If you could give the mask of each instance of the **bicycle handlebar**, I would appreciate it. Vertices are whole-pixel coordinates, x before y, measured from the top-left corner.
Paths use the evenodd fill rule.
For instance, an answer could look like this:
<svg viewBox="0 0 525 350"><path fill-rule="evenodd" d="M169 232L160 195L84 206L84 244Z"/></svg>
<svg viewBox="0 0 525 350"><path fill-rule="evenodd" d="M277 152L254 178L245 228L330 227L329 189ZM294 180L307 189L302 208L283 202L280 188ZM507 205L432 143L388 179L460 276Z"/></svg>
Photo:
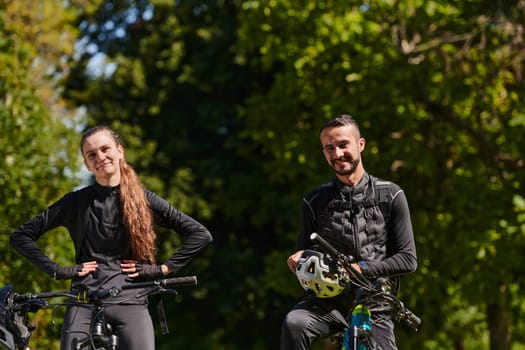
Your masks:
<svg viewBox="0 0 525 350"><path fill-rule="evenodd" d="M406 307L403 307L401 311L400 312L400 318L403 319L406 324L410 327L416 331L418 331L419 328L422 322L421 318L416 315Z"/></svg>
<svg viewBox="0 0 525 350"><path fill-rule="evenodd" d="M22 303L34 300L39 300L60 297L64 297L84 303L92 303L110 297L115 297L123 290L141 289L142 288L155 287L165 291L170 288L184 286L197 285L197 278L194 274L190 276L184 276L139 282L133 282L127 285L121 286L117 285L107 289L91 290L75 289L68 291L45 292L41 293L19 294L13 294L13 301L16 303Z"/></svg>
<svg viewBox="0 0 525 350"><path fill-rule="evenodd" d="M185 276L175 277L157 280L151 281L139 282L135 282L131 284L122 287L123 290L144 288L145 287L150 287L158 285L161 287L166 288L175 287L197 285L197 276L192 275L190 276Z"/></svg>
<svg viewBox="0 0 525 350"><path fill-rule="evenodd" d="M352 256L347 256L340 252L331 245L317 233L313 233L310 235L310 239L321 247L321 249L334 259L335 259L337 263L347 271L351 278L351 282L358 287L362 288L364 290L371 292L376 290L370 281L359 271L352 266L354 259Z"/></svg>
<svg viewBox="0 0 525 350"><path fill-rule="evenodd" d="M337 250L318 234L314 232L310 236L310 238L313 242L318 243L325 252L333 256L333 257L337 257L343 254Z"/></svg>
<svg viewBox="0 0 525 350"><path fill-rule="evenodd" d="M376 285L369 280L359 271L351 265L354 259L341 253L331 245L317 233L312 233L309 238L314 242L318 244L323 251L336 260L338 264L344 268L349 274L351 278L351 282L372 297L381 297L381 300L389 302L394 312L394 316L402 320L411 328L417 332L421 323L421 319L406 307L404 306L403 302L394 295L387 291L383 291L380 284Z"/></svg>

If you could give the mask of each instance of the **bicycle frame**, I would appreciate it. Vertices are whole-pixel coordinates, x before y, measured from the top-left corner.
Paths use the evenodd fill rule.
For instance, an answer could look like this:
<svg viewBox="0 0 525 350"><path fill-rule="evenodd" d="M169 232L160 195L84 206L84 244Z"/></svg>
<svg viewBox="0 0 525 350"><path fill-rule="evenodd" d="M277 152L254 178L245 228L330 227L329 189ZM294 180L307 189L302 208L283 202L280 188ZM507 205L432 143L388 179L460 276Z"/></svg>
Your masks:
<svg viewBox="0 0 525 350"><path fill-rule="evenodd" d="M73 338L71 346L71 350L80 350L87 347L90 349L102 349L117 350L119 346L119 340L117 335L113 334L111 325L106 320L104 314L104 307L101 302L97 302L94 311L89 334L82 338Z"/></svg>
<svg viewBox="0 0 525 350"><path fill-rule="evenodd" d="M99 350L105 349L110 350L118 349L118 337L113 334L110 324L105 320L104 313L105 307L101 300L119 295L122 290L137 289L144 289L136 297L141 297L164 293L179 294L173 287L194 285L198 283L196 276L184 276L164 279L133 283L125 286L115 286L109 289L93 290L77 290L49 292L34 294L19 294L13 291L11 284L0 289L0 327L0 331L5 333L6 341L0 341L0 349L13 350L30 350L29 345L33 330L37 328L29 324L29 312L36 312L40 309L67 305L63 303L50 305L46 300L50 298L63 297L73 300L77 303L82 304L93 305L95 310L89 334L81 338L75 338L70 346L72 350L90 349Z"/></svg>
<svg viewBox="0 0 525 350"><path fill-rule="evenodd" d="M347 278L348 284L353 286L363 293L351 310L348 316L348 326L345 330L343 336L338 340L340 350L363 350L378 349L372 336L371 332L371 328L373 321L371 316L376 311L372 304L377 303L397 321L403 321L416 332L421 324L421 319L404 306L403 302L400 300L390 291L392 286L388 278L379 278L374 282L370 281L359 271L352 266L353 258L345 255L338 251L320 236L316 233L312 233L310 239L317 244L329 257L335 261L339 271Z"/></svg>

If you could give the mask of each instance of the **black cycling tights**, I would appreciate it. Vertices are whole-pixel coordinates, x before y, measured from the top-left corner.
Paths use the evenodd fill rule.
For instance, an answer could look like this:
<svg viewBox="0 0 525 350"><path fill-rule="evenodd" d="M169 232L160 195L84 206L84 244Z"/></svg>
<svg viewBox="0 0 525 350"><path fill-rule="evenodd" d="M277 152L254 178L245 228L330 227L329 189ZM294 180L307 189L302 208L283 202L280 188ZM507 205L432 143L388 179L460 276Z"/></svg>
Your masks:
<svg viewBox="0 0 525 350"><path fill-rule="evenodd" d="M153 323L146 304L142 305L134 305L113 305L106 308L104 312L106 320L111 324L114 334L118 335L119 339L119 348L129 350L155 350L155 343ZM93 314L93 309L84 305L68 307L65 317L62 331L61 344L60 350L70 350L73 338L83 339L88 334Z"/></svg>

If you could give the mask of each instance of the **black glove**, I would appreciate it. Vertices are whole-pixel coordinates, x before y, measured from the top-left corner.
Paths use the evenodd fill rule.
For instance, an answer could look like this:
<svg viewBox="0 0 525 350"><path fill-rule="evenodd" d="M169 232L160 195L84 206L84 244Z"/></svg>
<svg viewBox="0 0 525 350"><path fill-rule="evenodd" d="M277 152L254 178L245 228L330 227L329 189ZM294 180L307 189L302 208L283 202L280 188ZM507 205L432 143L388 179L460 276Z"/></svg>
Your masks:
<svg viewBox="0 0 525 350"><path fill-rule="evenodd" d="M153 265L137 263L135 266L136 267L136 271L139 273L139 277L142 277L152 279L162 278L164 276L161 265Z"/></svg>
<svg viewBox="0 0 525 350"><path fill-rule="evenodd" d="M58 266L56 271L53 277L57 280L62 280L71 279L77 276L80 271L82 271L82 265L76 265L72 266L68 266L66 267Z"/></svg>

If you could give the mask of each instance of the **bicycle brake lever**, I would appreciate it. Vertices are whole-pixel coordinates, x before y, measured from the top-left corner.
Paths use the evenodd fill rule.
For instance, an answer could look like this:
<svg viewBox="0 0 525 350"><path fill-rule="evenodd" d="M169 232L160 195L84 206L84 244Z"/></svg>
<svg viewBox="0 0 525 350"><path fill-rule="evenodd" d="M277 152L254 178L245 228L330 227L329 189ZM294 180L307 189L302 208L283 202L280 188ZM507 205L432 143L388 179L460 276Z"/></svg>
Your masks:
<svg viewBox="0 0 525 350"><path fill-rule="evenodd" d="M143 291L144 292L137 293L136 298L140 298L146 296L156 294L160 288L159 286L154 286L149 288L148 288Z"/></svg>
<svg viewBox="0 0 525 350"><path fill-rule="evenodd" d="M170 289L166 289L158 285L151 287L136 295L137 298L152 295L163 293L167 293L175 295L179 294L176 290Z"/></svg>
<svg viewBox="0 0 525 350"><path fill-rule="evenodd" d="M164 289L164 292L168 294L178 295L178 292L176 290L172 289Z"/></svg>

